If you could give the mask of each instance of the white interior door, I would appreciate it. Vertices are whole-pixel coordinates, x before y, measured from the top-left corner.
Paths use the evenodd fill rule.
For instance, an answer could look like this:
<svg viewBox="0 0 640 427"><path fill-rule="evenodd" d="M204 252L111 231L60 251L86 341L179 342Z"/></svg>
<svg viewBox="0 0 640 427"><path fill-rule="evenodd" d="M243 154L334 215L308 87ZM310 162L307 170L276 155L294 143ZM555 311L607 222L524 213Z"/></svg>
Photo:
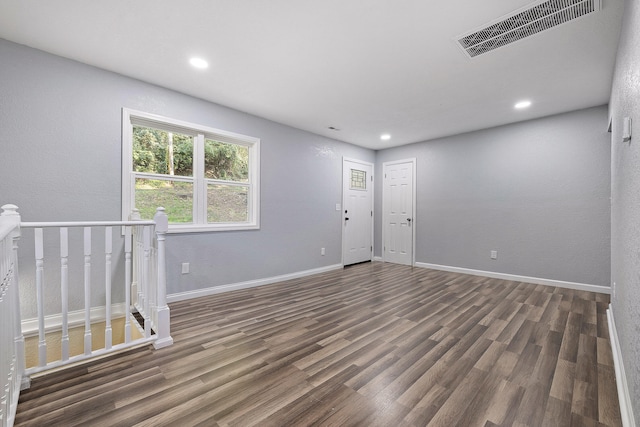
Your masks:
<svg viewBox="0 0 640 427"><path fill-rule="evenodd" d="M385 262L413 265L414 237L415 174L415 159L394 162L383 163L384 184L383 189L383 258Z"/></svg>
<svg viewBox="0 0 640 427"><path fill-rule="evenodd" d="M373 230L373 165L369 163L343 159L343 264L348 265L372 260Z"/></svg>

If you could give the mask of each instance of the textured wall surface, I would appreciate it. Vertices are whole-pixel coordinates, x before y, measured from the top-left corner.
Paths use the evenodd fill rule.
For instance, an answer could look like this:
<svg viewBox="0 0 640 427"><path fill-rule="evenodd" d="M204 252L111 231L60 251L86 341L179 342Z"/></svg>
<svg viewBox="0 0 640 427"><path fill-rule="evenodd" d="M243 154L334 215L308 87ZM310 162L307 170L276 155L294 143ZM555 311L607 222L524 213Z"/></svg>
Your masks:
<svg viewBox="0 0 640 427"><path fill-rule="evenodd" d="M335 203L341 203L342 156L374 162L375 152L308 133L159 87L9 42L0 39L0 145L2 149L2 164L0 168L0 204L11 203L18 205L25 221L88 220L119 220L121 212L121 109L125 107L261 138L261 230L175 235L168 236L168 294L287 274L341 263L341 212L335 210ZM47 300L54 311L59 307L57 285L51 282L51 295ZM72 310L82 307L82 292L72 292ZM60 268L55 252L47 252L53 269ZM191 262L191 274L181 275L181 262ZM81 279L73 282L74 289L81 289ZM320 256L320 247L326 247L326 256Z"/></svg>
<svg viewBox="0 0 640 427"><path fill-rule="evenodd" d="M377 173L381 176L382 162L417 157L417 176L416 261L426 263L604 286L610 286L610 136L607 132L607 108L603 106L450 137L377 152ZM381 255L382 183L376 186L376 255ZM490 260L490 250L498 250L498 259Z"/></svg>
<svg viewBox="0 0 640 427"><path fill-rule="evenodd" d="M640 420L640 125L640 2L626 0L622 31L617 58L610 104L610 113L612 128L612 274L613 291L612 307L621 347L634 414L635 420ZM631 117L635 134L629 142L624 142L622 136L623 123L624 117Z"/></svg>

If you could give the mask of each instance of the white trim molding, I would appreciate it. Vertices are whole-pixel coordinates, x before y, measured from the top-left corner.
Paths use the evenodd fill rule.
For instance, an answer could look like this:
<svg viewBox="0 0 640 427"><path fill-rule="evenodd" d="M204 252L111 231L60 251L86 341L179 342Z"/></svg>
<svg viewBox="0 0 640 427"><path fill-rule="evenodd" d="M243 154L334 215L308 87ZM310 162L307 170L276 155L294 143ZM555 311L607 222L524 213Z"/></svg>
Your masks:
<svg viewBox="0 0 640 427"><path fill-rule="evenodd" d="M634 417L632 403L624 368L622 353L614 320L612 304L607 310L607 318L614 365L619 402L623 427L636 427Z"/></svg>
<svg viewBox="0 0 640 427"><path fill-rule="evenodd" d="M326 272L342 269L342 264L329 265L329 266L276 276L266 278L247 281L207 288L190 291L176 293L167 295L167 302L169 303L201 297L242 289L250 288L279 282L303 277Z"/></svg>
<svg viewBox="0 0 640 427"><path fill-rule="evenodd" d="M611 288L607 286L595 285L541 278L486 271L434 264L416 262L414 266L419 267L452 272L493 278L514 281L558 287L584 291L594 292L607 294L611 294Z"/></svg>

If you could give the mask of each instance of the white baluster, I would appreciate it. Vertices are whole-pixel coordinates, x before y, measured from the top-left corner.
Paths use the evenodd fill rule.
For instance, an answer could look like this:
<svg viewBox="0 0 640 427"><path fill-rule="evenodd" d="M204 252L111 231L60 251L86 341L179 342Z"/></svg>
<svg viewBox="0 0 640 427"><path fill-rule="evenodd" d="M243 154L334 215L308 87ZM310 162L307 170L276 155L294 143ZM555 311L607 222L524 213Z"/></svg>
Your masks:
<svg viewBox="0 0 640 427"><path fill-rule="evenodd" d="M172 344L173 340L170 334L170 312L166 302L166 255L165 246L166 234L168 230L168 218L165 212L164 208L158 208L154 220L156 223L155 229L157 241L157 309L157 321L156 325L158 337L154 343L154 348L161 348Z"/></svg>
<svg viewBox="0 0 640 427"><path fill-rule="evenodd" d="M112 327L111 322L112 312L111 289L112 285L111 281L112 247L112 227L105 227L105 295L106 299L105 308L106 312L105 327L105 349L112 349Z"/></svg>
<svg viewBox="0 0 640 427"><path fill-rule="evenodd" d="M44 313L44 279L43 275L44 269L43 233L43 228L37 228L34 230L35 240L36 279L36 286L37 306L39 338L38 343L38 366L42 367L46 365L46 347Z"/></svg>
<svg viewBox="0 0 640 427"><path fill-rule="evenodd" d="M92 354L92 338L90 314L91 306L91 227L84 227L84 282L85 304L85 321L84 344L84 354L88 356Z"/></svg>
<svg viewBox="0 0 640 427"><path fill-rule="evenodd" d="M157 253L156 246L157 242L155 238L155 227L153 227L151 231L150 260L149 297L148 295L149 303L149 311L151 318L151 322L152 328L156 328L157 333Z"/></svg>
<svg viewBox="0 0 640 427"><path fill-rule="evenodd" d="M132 241L131 226L126 226L125 229L125 322L124 326L125 338L125 343L129 343L131 340L131 323L130 325L131 311L132 275L131 267L132 257Z"/></svg>
<svg viewBox="0 0 640 427"><path fill-rule="evenodd" d="M135 284L135 290L136 306L139 312L142 314L144 307L144 292L143 288L144 278L144 238L143 240L145 226L134 226L135 233L134 262L135 267L134 272L135 276L134 280Z"/></svg>
<svg viewBox="0 0 640 427"><path fill-rule="evenodd" d="M61 267L61 301L62 329L61 346L62 360L65 361L69 359L69 345L68 322L68 230L65 226L60 229L60 245Z"/></svg>
<svg viewBox="0 0 640 427"><path fill-rule="evenodd" d="M138 243L141 238L140 226L136 226L132 228L133 242L133 247L132 260L133 264L132 275L131 290L132 304L140 306L140 297L141 291L139 287L140 271L142 261L141 256L141 251L142 249ZM137 221L141 220L140 214L138 209L133 209L129 217L130 221Z"/></svg>
<svg viewBox="0 0 640 427"><path fill-rule="evenodd" d="M138 304L141 315L144 311L146 295L146 291L144 287L144 284L146 280L146 275L144 259L144 231L147 226L138 227L139 234L138 237L138 269L139 267L138 284L137 288L138 290Z"/></svg>
<svg viewBox="0 0 640 427"><path fill-rule="evenodd" d="M144 299L144 325L145 337L148 338L151 336L151 323L149 305L150 275L150 262L151 226L144 226L143 230L144 254L143 269L142 284Z"/></svg>

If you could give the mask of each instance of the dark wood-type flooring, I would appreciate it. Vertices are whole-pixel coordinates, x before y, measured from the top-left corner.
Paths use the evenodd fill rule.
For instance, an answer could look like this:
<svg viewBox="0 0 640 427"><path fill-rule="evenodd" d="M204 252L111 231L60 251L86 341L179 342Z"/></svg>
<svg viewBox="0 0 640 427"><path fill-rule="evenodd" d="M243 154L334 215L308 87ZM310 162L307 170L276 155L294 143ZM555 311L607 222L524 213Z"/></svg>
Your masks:
<svg viewBox="0 0 640 427"><path fill-rule="evenodd" d="M15 426L253 426L424 426L621 426L606 314L608 295L379 263L367 263L319 275L171 304L173 346L155 351L150 346L34 379L30 390L22 392Z"/></svg>

